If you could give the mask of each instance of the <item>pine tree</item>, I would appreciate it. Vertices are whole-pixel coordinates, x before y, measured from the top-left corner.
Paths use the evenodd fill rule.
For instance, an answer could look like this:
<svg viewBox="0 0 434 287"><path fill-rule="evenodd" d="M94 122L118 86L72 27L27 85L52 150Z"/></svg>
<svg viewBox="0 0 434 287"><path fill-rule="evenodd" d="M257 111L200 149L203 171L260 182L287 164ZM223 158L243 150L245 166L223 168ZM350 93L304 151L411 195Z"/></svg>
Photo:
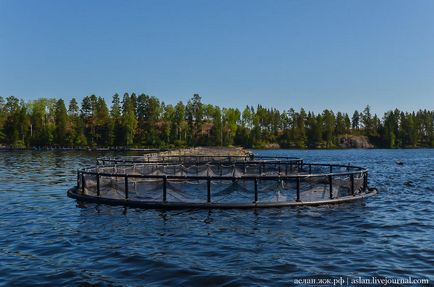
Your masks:
<svg viewBox="0 0 434 287"><path fill-rule="evenodd" d="M110 141L111 145L118 146L122 146L123 144L123 133L122 120L121 107L119 95L117 94L118 93L114 94L112 99L111 116L111 123L112 127L109 129L112 131L110 137Z"/></svg>
<svg viewBox="0 0 434 287"><path fill-rule="evenodd" d="M63 99L59 99L56 103L55 116L55 142L60 145L64 145L67 143L66 138L67 133L68 117L66 108Z"/></svg>
<svg viewBox="0 0 434 287"><path fill-rule="evenodd" d="M127 92L126 94L125 92L123 99L122 106L123 111L122 116L123 139L124 146L130 146L134 144L134 140L135 134L137 127L137 120L135 112L134 104Z"/></svg>

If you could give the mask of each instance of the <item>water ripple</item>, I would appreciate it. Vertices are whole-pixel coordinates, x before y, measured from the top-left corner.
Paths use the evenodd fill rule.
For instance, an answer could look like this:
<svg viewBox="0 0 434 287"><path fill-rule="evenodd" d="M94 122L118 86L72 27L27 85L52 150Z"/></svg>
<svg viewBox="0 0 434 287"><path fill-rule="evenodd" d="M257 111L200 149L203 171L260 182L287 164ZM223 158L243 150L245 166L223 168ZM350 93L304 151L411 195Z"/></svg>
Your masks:
<svg viewBox="0 0 434 287"><path fill-rule="evenodd" d="M379 187L379 195L362 202L332 206L271 209L261 210L192 210L170 211L146 210L90 204L78 204L65 196L65 192L75 181L75 170L82 165L93 164L98 154L74 152L39 152L33 151L0 153L0 233L0 283L10 286L85 285L115 286L136 285L159 286L163 285L236 286L289 286L295 278L320 278L326 276L404 277L409 276L433 279L434 249L432 243L434 228L432 208L434 201L434 173L432 169L434 150L356 150L334 151L261 151L266 154L304 157L308 161L341 163L365 166L370 169L370 184ZM396 158L405 163L401 167L395 164Z"/></svg>

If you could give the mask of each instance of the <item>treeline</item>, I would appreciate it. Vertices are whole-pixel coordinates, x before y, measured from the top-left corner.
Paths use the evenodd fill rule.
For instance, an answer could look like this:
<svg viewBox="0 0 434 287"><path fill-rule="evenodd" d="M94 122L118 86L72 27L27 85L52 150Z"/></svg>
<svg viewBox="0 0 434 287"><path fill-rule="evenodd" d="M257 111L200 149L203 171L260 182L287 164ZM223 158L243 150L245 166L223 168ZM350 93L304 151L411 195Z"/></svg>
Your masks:
<svg viewBox="0 0 434 287"><path fill-rule="evenodd" d="M102 147L111 146L124 147L129 146L148 147L221 146L234 145L248 147L315 148L339 148L343 138L365 136L377 147L393 148L404 147L434 147L434 111L420 110L416 112L388 111L381 118L371 113L369 105L362 112L356 111L350 116L346 113L325 110L321 113L306 112L303 108L299 112L292 109L283 111L273 108L247 106L243 111L233 108L225 108L203 103L201 97L196 94L185 104L181 101L174 105L165 103L154 97L143 94L138 95L125 93L122 98L117 93L113 96L110 109L103 98L93 95L84 97L80 105L74 97L68 104L61 99L42 99L26 102L13 96L5 98L0 97L0 144L18 147L45 146L77 146Z"/></svg>

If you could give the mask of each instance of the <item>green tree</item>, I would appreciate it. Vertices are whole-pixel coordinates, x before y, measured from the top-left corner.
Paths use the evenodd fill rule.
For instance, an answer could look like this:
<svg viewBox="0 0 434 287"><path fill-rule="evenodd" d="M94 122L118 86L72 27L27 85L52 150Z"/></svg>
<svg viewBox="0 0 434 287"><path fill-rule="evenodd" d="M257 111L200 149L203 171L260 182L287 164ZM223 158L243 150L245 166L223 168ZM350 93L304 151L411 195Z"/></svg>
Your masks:
<svg viewBox="0 0 434 287"><path fill-rule="evenodd" d="M42 98L33 101L30 105L30 112L31 128L30 141L32 145L41 146L45 146L50 145L54 143L55 123L55 108L57 101L54 99L50 99Z"/></svg>
<svg viewBox="0 0 434 287"><path fill-rule="evenodd" d="M84 134L84 124L80 116L78 103L77 102L75 98L72 98L69 104L68 109L68 114L70 121L70 131L67 142L71 145L82 146L87 146L87 140Z"/></svg>
<svg viewBox="0 0 434 287"><path fill-rule="evenodd" d="M5 118L4 123L4 128L3 126L6 142L7 144L16 145L18 142L20 137L19 130L19 125L18 120L20 109L19 103L19 99L13 96L11 96L6 98L6 102L3 109Z"/></svg>
<svg viewBox="0 0 434 287"><path fill-rule="evenodd" d="M171 129L174 136L175 142L174 140L175 145L180 146L182 146L186 144L187 122L186 124L185 117L185 107L181 100L180 102L176 103L175 110L172 125L172 129Z"/></svg>
<svg viewBox="0 0 434 287"><path fill-rule="evenodd" d="M102 146L106 146L110 145L111 141L112 129L113 125L112 125L109 111L105 101L102 97L98 97L95 109L95 138L97 145Z"/></svg>
<svg viewBox="0 0 434 287"><path fill-rule="evenodd" d="M56 103L55 114L55 141L57 144L64 145L67 143L67 129L68 121L69 121L66 108L63 99L59 99Z"/></svg>
<svg viewBox="0 0 434 287"><path fill-rule="evenodd" d="M336 142L335 136L335 132L336 122L335 117L332 111L325 109L327 110L324 110L322 115L323 119L323 138L325 142L326 146L326 148L331 148L335 147L335 140Z"/></svg>
<svg viewBox="0 0 434 287"><path fill-rule="evenodd" d="M158 147L160 143L159 131L158 126L160 123L160 116L162 108L159 100L155 97L151 97L147 95L141 94L137 100L138 134L138 141L143 145ZM163 141L168 135L163 135Z"/></svg>
<svg viewBox="0 0 434 287"><path fill-rule="evenodd" d="M120 99L118 93L114 94L112 99L111 116L111 124L112 126L110 130L112 131L111 133L110 140L111 144L115 146L120 146L124 144L123 137L122 117Z"/></svg>
<svg viewBox="0 0 434 287"><path fill-rule="evenodd" d="M137 119L136 117L134 104L127 92L126 94L125 92L123 99L122 106L123 111L122 116L122 122L124 145L126 146L130 146L134 144L135 130L136 132L137 126Z"/></svg>
<svg viewBox="0 0 434 287"><path fill-rule="evenodd" d="M238 126L240 119L240 112L238 109L228 108L224 108L223 111L222 121L223 125L223 134L222 138L223 142L223 145L227 146L229 145L233 145Z"/></svg>
<svg viewBox="0 0 434 287"><path fill-rule="evenodd" d="M360 125L360 115L358 111L356 109L354 113L353 112L352 121L352 130L355 131L359 131Z"/></svg>
<svg viewBox="0 0 434 287"><path fill-rule="evenodd" d="M194 94L192 98L188 102L186 108L186 114L188 125L187 140L190 145L194 146L199 144L200 146L201 141L203 121L203 116L204 112L203 109L203 105L201 101L201 97L197 94Z"/></svg>

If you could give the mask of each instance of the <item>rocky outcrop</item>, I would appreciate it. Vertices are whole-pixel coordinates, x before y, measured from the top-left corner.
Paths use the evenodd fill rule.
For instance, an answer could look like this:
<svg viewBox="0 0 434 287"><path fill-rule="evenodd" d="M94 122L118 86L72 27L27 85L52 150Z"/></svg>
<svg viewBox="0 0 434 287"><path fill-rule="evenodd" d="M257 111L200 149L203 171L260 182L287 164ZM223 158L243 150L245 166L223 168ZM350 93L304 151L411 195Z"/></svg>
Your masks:
<svg viewBox="0 0 434 287"><path fill-rule="evenodd" d="M368 138L369 137L364 136L346 135L347 136L343 136L338 139L339 146L342 148L374 148L374 145L371 144Z"/></svg>
<svg viewBox="0 0 434 287"><path fill-rule="evenodd" d="M250 152L242 148L238 147L193 147L195 148L177 149L159 153L156 153L160 156L186 156L190 155L195 156L249 156Z"/></svg>

